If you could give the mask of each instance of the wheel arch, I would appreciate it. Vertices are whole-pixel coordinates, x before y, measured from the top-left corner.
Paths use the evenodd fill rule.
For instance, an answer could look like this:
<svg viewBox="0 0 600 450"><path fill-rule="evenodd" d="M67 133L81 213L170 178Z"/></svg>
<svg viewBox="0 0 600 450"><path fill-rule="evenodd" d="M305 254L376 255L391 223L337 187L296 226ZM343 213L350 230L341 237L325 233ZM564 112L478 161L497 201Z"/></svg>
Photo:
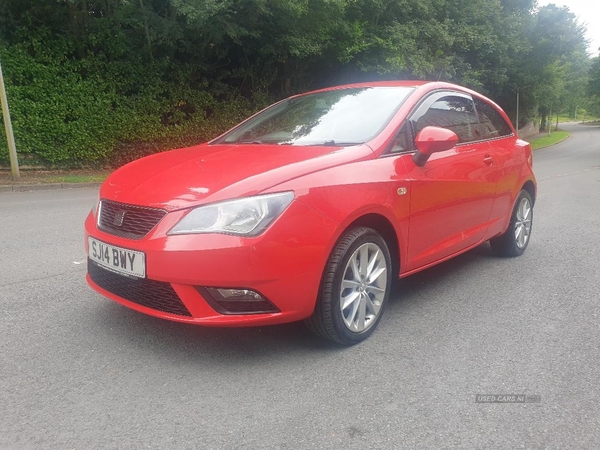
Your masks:
<svg viewBox="0 0 600 450"><path fill-rule="evenodd" d="M400 271L400 263L401 259L400 250L400 245L397 233L394 227L388 218L378 213L369 213L359 217L346 226L340 235L340 239L350 229L358 227L367 227L372 229L382 236L387 245L390 252L390 256L392 261L392 273L394 273L396 277L399 277Z"/></svg>
<svg viewBox="0 0 600 450"><path fill-rule="evenodd" d="M526 190L530 195L532 199L532 206L535 204L536 200L536 187L533 181L529 180L523 185L522 189Z"/></svg>

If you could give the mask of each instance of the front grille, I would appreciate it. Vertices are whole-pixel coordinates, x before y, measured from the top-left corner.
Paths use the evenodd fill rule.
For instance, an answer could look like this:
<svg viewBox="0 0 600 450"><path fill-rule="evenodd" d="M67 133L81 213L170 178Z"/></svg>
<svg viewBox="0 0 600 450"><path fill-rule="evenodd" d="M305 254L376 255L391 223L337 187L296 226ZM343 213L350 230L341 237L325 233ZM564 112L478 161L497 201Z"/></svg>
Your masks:
<svg viewBox="0 0 600 450"><path fill-rule="evenodd" d="M143 306L160 311L182 316L191 317L191 314L169 283L146 279L132 278L118 274L103 268L88 258L88 273L93 282L102 288L122 298Z"/></svg>
<svg viewBox="0 0 600 450"><path fill-rule="evenodd" d="M98 228L110 234L131 239L140 239L147 235L158 223L162 219L166 213L164 210L120 203L108 200L102 200L100 203Z"/></svg>

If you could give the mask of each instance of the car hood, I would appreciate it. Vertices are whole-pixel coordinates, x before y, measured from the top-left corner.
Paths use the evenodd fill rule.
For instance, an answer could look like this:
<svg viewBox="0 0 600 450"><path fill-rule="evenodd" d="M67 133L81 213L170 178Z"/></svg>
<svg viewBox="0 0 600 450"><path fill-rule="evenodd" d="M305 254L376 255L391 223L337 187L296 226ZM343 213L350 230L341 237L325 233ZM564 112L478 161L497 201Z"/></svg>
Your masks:
<svg viewBox="0 0 600 450"><path fill-rule="evenodd" d="M124 203L155 207L171 211L217 201L257 194L288 180L333 166L354 161L372 156L372 150L366 145L344 148L319 146L244 145L203 145L156 154L130 163L114 172L101 187L100 198L106 198Z"/></svg>

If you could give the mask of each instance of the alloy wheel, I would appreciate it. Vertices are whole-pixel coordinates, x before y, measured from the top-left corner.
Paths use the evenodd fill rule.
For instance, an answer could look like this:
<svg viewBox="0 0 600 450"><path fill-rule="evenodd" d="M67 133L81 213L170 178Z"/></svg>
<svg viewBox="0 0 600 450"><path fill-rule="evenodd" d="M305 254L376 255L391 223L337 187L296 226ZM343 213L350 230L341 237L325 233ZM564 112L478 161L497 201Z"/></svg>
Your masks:
<svg viewBox="0 0 600 450"><path fill-rule="evenodd" d="M341 284L340 295L340 308L344 324L350 331L358 333L365 331L375 323L386 295L388 271L387 263L381 248L373 243L365 243L355 250L348 261Z"/></svg>
<svg viewBox="0 0 600 450"><path fill-rule="evenodd" d="M521 200L517 209L514 232L517 248L523 249L527 244L530 236L532 223L532 209L530 200L524 196Z"/></svg>

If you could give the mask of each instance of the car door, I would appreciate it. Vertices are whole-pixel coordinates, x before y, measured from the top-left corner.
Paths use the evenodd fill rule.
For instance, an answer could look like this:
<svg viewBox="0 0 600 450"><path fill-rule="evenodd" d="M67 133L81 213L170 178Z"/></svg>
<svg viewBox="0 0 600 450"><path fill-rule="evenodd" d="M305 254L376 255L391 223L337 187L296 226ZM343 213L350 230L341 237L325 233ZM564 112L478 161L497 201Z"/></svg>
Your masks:
<svg viewBox="0 0 600 450"><path fill-rule="evenodd" d="M405 162L411 182L409 232L406 270L411 271L429 265L479 243L485 236L496 190L495 169L488 142L482 140L479 123L471 96L463 93L453 92L438 92L425 100L409 118L409 122L413 137L426 126L435 126L450 129L459 136L459 144L452 149L433 154L423 167L416 165L410 155L405 155Z"/></svg>
<svg viewBox="0 0 600 450"><path fill-rule="evenodd" d="M503 232L507 222L507 218L511 213L515 186L518 182L519 174L519 167L523 167L525 153L518 150L517 139L512 128L505 119L496 106L483 99L475 97L474 101L480 123L480 128L483 138L487 140L490 148L489 152L493 159L497 177L497 185L495 198L490 217L490 227L488 231L488 236L494 235Z"/></svg>

